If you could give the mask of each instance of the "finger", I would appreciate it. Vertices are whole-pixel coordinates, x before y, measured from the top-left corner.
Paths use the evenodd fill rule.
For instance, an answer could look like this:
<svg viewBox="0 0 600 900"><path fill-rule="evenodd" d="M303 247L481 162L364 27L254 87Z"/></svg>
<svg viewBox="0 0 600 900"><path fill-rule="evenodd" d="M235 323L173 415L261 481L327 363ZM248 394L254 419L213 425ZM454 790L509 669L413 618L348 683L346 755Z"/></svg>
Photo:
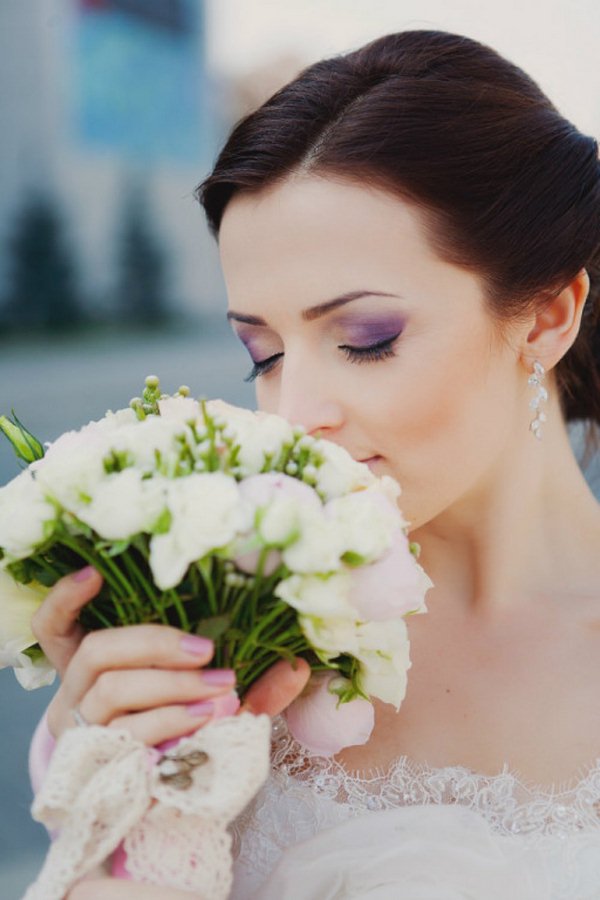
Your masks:
<svg viewBox="0 0 600 900"><path fill-rule="evenodd" d="M115 669L102 672L89 690L78 704L81 714L91 723L105 725L112 721L115 717L173 704L194 703L211 699L230 692L235 688L235 673L231 670L216 669L185 671L178 671L155 669L137 669L133 670Z"/></svg>
<svg viewBox="0 0 600 900"><path fill-rule="evenodd" d="M221 695L210 700L203 700L186 704L167 706L113 719L108 727L126 729L133 738L149 746L155 746L167 741L187 735L192 734L207 723L216 719L235 714L239 707L239 699L235 693L231 692L229 694Z"/></svg>
<svg viewBox="0 0 600 900"><path fill-rule="evenodd" d="M103 878L97 879L82 880L73 887L67 896L65 900L200 900L200 895L154 885L121 879Z"/></svg>
<svg viewBox="0 0 600 900"><path fill-rule="evenodd" d="M102 584L102 578L96 570L89 566L79 571L60 579L48 594L32 618L31 626L33 632L46 654L61 676L82 640L83 632L77 620L80 611L98 592Z"/></svg>
<svg viewBox="0 0 600 900"><path fill-rule="evenodd" d="M207 664L212 657L214 650L213 642L205 638L184 633L173 627L154 624L145 624L120 627L91 632L84 637L64 676L65 694L73 706L90 690L100 673L112 669L132 669L143 668L184 669L198 668Z"/></svg>
<svg viewBox="0 0 600 900"><path fill-rule="evenodd" d="M311 671L308 663L303 658L296 658L294 665L285 660L280 660L269 669L249 690L245 698L242 709L256 714L265 713L271 716L275 716L282 712L301 692L309 680Z"/></svg>

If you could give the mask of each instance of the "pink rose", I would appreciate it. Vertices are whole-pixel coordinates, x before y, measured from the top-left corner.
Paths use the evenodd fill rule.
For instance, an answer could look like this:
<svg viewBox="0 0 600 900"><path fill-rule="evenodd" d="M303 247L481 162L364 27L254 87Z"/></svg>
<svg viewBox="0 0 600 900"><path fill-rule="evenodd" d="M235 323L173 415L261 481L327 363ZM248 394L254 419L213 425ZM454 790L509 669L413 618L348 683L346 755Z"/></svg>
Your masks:
<svg viewBox="0 0 600 900"><path fill-rule="evenodd" d="M338 704L339 697L328 688L336 686L336 682L347 681L334 673L321 673L313 675L304 691L284 712L290 732L297 741L312 752L321 756L331 756L348 746L363 744L369 740L374 724L374 709L371 703L361 698L356 698L348 702Z"/></svg>
<svg viewBox="0 0 600 900"><path fill-rule="evenodd" d="M255 519L259 511L263 512L257 534L247 535L248 539L241 539L234 561L239 570L252 574L256 572L261 549L264 545L275 544L283 547L298 528L298 512L301 507L321 508L320 500L313 489L296 479L282 473L272 472L249 477L239 482L239 489L242 499L250 508ZM263 575L268 576L278 568L282 560L279 550L273 550L268 553L263 569Z"/></svg>
<svg viewBox="0 0 600 900"><path fill-rule="evenodd" d="M399 529L394 534L392 545L378 561L352 570L349 601L365 621L378 621L397 618L412 613L426 612L425 593L433 584L409 549L409 542L403 531Z"/></svg>

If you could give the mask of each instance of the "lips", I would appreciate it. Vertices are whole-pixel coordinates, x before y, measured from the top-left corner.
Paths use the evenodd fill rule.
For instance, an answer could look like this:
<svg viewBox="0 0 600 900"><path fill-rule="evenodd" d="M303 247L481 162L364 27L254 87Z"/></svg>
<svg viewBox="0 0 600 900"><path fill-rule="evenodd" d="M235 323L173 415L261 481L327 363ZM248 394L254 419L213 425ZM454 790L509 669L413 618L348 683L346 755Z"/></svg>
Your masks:
<svg viewBox="0 0 600 900"><path fill-rule="evenodd" d="M377 455L359 460L362 463L370 467L371 468L380 461L381 461L382 457Z"/></svg>

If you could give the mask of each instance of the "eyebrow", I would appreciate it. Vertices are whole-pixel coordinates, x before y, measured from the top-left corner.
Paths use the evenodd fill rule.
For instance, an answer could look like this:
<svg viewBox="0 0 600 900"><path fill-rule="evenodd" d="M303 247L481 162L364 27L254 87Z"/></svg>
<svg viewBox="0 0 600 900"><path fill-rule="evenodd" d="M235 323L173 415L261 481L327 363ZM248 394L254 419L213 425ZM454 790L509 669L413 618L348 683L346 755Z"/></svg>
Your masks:
<svg viewBox="0 0 600 900"><path fill-rule="evenodd" d="M388 297L395 297L400 299L398 295L378 291L364 290L359 290L346 293L314 306L303 310L301 314L302 319L306 321L312 321L338 308L356 300L369 296ZM246 324L261 326L266 326L267 322L261 317L239 313L232 311L227 311L227 320L234 320Z"/></svg>

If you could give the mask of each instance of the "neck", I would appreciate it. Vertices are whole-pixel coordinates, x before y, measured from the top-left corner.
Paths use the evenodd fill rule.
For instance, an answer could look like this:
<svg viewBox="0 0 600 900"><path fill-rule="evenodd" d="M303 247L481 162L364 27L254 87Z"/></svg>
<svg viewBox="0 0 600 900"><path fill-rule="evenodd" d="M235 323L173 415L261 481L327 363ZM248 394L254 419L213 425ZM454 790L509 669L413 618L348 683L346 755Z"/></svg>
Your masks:
<svg viewBox="0 0 600 900"><path fill-rule="evenodd" d="M445 598L449 595L459 603L486 613L523 606L524 602L537 603L550 597L589 596L595 584L596 592L600 572L591 570L600 542L600 507L586 483L570 445L568 434L559 411L554 409L540 442L527 432L498 459L481 483L435 519L411 533L411 538L422 545L421 563Z"/></svg>

